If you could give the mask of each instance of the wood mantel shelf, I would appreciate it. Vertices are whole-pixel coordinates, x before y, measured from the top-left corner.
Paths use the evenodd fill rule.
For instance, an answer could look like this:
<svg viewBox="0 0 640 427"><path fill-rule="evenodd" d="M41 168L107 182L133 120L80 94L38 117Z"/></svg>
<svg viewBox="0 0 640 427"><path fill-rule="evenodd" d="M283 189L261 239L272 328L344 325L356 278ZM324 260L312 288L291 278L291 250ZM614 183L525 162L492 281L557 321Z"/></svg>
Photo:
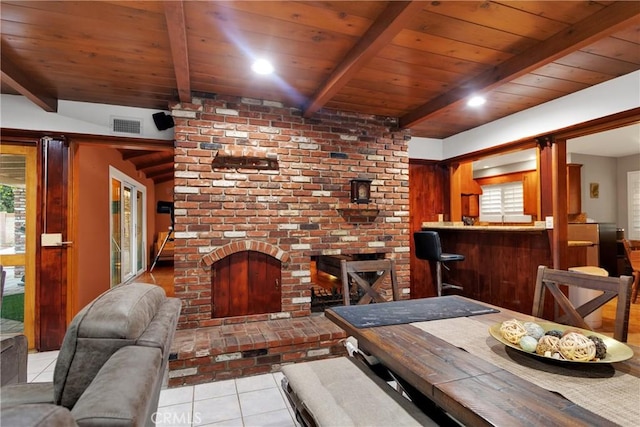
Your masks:
<svg viewBox="0 0 640 427"><path fill-rule="evenodd" d="M346 207L344 208L337 208L336 210L347 222L351 222L355 223L360 222L372 222L376 219L379 214L380 210L376 208L368 207Z"/></svg>
<svg viewBox="0 0 640 427"><path fill-rule="evenodd" d="M278 170L278 159L252 156L232 156L222 155L218 154L212 162L212 168L225 169L235 169L239 168L265 170Z"/></svg>

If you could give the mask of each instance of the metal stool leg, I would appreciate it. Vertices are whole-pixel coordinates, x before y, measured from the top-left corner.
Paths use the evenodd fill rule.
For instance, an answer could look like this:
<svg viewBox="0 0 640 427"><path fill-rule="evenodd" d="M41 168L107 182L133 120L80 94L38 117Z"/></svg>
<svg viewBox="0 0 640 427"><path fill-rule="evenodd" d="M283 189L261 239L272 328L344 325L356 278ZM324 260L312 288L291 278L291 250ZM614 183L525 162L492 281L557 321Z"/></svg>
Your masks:
<svg viewBox="0 0 640 427"><path fill-rule="evenodd" d="M441 262L437 262L437 278L438 292L438 296L442 296L442 291L445 289L455 289L462 290L463 288L462 286L449 283L443 283L442 278L442 272L441 267L443 266L448 270L450 269L449 268Z"/></svg>
<svg viewBox="0 0 640 427"><path fill-rule="evenodd" d="M436 262L437 268L437 294L438 296L442 296L442 278L441 263L442 262L438 261Z"/></svg>

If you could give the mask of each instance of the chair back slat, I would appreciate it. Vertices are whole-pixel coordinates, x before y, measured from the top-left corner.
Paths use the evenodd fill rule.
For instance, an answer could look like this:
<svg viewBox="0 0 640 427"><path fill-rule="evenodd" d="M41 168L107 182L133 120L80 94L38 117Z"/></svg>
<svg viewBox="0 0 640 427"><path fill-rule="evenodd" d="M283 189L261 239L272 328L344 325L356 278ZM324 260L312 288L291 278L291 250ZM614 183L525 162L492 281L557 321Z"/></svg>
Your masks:
<svg viewBox="0 0 640 427"><path fill-rule="evenodd" d="M632 278L628 276L614 277L599 276L577 272L551 269L544 266L539 266L537 274L532 315L542 318L544 314L545 291L548 290L554 299L554 305L560 308L565 313L559 317L556 310L554 321L585 329L591 329L584 318L611 300L617 297L617 303L614 333L614 338L623 342L627 341ZM577 307L576 308L559 286L567 286L601 291L604 292Z"/></svg>
<svg viewBox="0 0 640 427"><path fill-rule="evenodd" d="M343 299L344 305L350 305L351 283L365 291L358 304L366 304L372 301L379 302L387 302L386 298L380 293L380 287L388 276L391 280L392 296L394 301L400 299L400 294L397 279L394 260L389 259L375 260L348 261L343 259L341 262L341 269L343 288ZM370 283L362 277L359 273L372 273L376 271L379 275L373 283Z"/></svg>

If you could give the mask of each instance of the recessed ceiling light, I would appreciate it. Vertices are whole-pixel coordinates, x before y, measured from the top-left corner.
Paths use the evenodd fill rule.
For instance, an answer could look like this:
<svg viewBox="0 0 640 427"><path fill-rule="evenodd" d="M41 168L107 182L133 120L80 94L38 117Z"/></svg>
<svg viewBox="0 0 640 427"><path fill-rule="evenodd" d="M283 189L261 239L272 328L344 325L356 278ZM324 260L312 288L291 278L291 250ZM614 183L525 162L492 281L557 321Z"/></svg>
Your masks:
<svg viewBox="0 0 640 427"><path fill-rule="evenodd" d="M253 64L251 68L255 73L263 75L271 74L274 70L274 68L272 64L267 60L263 59L257 59Z"/></svg>
<svg viewBox="0 0 640 427"><path fill-rule="evenodd" d="M471 107L477 107L482 105L485 104L486 100L484 97L480 96L473 96L468 100L467 105Z"/></svg>

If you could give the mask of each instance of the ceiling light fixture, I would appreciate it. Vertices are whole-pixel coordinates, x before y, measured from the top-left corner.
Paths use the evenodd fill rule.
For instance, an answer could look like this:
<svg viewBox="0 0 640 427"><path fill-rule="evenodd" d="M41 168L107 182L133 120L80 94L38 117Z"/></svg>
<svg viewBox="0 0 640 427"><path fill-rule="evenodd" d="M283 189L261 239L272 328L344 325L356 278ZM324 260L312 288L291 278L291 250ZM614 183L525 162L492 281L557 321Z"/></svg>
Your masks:
<svg viewBox="0 0 640 427"><path fill-rule="evenodd" d="M273 66L268 60L264 59L257 59L252 65L252 69L255 73L263 75L271 74L274 70Z"/></svg>
<svg viewBox="0 0 640 427"><path fill-rule="evenodd" d="M485 104L486 100L484 97L480 96L473 96L468 100L467 105L471 107L477 107L482 105Z"/></svg>

